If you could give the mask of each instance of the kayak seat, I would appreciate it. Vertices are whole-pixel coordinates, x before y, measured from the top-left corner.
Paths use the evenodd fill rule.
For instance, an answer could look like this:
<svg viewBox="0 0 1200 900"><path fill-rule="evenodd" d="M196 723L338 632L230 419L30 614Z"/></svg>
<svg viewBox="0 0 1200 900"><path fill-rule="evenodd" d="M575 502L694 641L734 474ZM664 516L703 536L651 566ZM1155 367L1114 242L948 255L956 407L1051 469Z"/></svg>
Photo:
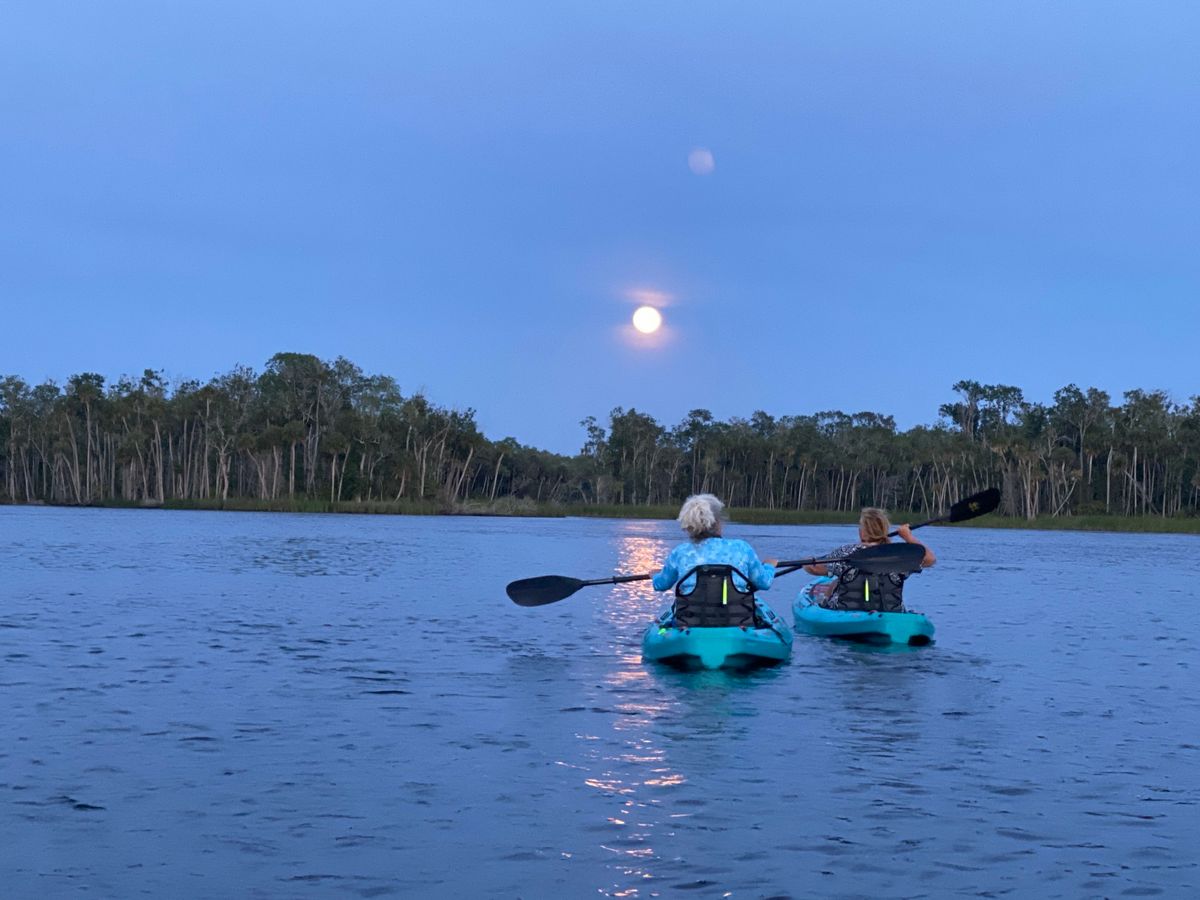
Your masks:
<svg viewBox="0 0 1200 900"><path fill-rule="evenodd" d="M674 620L678 626L687 628L730 627L759 628L753 591L740 591L732 578L735 573L749 586L751 581L741 572L731 565L705 564L694 568L684 575L676 586L673 610ZM695 578L693 587L685 593L680 586L693 574Z"/></svg>
<svg viewBox="0 0 1200 900"><path fill-rule="evenodd" d="M827 608L846 611L887 612L904 613L903 596L904 581L908 573L868 573L851 567L838 578L836 589L829 600L821 604Z"/></svg>

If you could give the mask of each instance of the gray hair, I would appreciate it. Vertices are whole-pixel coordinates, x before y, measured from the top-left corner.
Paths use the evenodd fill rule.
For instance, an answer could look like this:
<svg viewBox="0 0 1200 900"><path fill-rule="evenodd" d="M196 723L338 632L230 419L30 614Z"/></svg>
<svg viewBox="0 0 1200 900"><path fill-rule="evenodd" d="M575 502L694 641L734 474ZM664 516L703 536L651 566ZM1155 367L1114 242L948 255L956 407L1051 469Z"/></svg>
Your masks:
<svg viewBox="0 0 1200 900"><path fill-rule="evenodd" d="M721 517L724 504L713 494L699 494L690 496L684 501L677 519L681 527L692 539L697 541L709 537L719 536L721 532Z"/></svg>

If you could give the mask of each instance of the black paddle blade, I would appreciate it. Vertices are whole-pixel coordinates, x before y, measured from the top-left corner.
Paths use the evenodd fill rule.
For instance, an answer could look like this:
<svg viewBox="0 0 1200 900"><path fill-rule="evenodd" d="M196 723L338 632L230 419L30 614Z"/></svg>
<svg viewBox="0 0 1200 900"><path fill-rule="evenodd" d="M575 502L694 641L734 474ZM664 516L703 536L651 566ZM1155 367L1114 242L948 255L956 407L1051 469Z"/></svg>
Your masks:
<svg viewBox="0 0 1200 900"><path fill-rule="evenodd" d="M549 575L519 580L509 583L506 588L506 593L515 604L525 607L534 607L554 603L566 598L578 591L586 583L578 579L564 576Z"/></svg>
<svg viewBox="0 0 1200 900"><path fill-rule="evenodd" d="M852 553L840 560L864 572L873 574L896 573L910 573L918 570L925 555L925 547L919 544L901 543L886 543L863 548Z"/></svg>
<svg viewBox="0 0 1200 900"><path fill-rule="evenodd" d="M994 487L962 500L952 506L947 517L947 522L954 523L964 521L992 512L998 507L1001 498L1000 491Z"/></svg>

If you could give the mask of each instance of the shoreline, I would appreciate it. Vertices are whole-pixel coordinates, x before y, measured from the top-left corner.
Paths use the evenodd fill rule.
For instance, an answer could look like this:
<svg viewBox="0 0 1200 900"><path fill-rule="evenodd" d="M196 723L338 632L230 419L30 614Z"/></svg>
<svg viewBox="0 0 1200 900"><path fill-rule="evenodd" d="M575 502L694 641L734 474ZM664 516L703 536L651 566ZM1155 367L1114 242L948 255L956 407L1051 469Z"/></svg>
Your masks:
<svg viewBox="0 0 1200 900"><path fill-rule="evenodd" d="M489 503L469 502L450 508L436 501L345 501L335 502L307 499L270 501L235 499L222 502L218 500L168 500L162 503L139 501L104 501L83 505L3 501L0 505L37 507L324 514L541 518L586 518L671 520L678 512L676 506L567 506L508 500ZM1111 532L1116 533L1200 534L1200 517L1183 517L1096 515L1053 517L1045 516L1032 520L990 515L953 526L1030 530ZM806 511L730 508L730 522L741 525L852 525L858 520L853 513L811 510ZM913 524L921 520L914 514Z"/></svg>

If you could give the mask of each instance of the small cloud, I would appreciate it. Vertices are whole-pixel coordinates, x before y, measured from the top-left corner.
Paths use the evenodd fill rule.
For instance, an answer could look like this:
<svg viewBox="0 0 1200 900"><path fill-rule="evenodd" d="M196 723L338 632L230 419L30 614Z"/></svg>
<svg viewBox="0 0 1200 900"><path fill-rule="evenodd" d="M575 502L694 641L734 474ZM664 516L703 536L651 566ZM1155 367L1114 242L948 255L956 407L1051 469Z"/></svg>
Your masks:
<svg viewBox="0 0 1200 900"><path fill-rule="evenodd" d="M706 148L698 147L690 152L688 156L688 165L692 172L697 175L707 175L713 173L715 166L715 162L712 152Z"/></svg>
<svg viewBox="0 0 1200 900"><path fill-rule="evenodd" d="M636 288L625 291L625 297L640 306L651 306L660 308L669 305L673 299L671 295L665 292L646 288Z"/></svg>

